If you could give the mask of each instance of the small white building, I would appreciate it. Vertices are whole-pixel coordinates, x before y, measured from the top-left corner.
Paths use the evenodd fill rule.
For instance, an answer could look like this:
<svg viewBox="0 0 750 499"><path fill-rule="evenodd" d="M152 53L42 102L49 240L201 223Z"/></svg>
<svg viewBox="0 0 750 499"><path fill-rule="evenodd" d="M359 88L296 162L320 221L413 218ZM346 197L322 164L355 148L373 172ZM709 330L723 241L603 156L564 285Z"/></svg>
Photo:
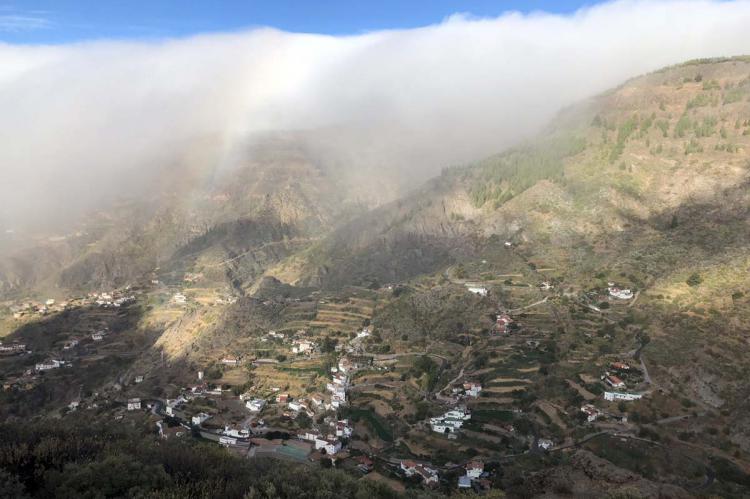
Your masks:
<svg viewBox="0 0 750 499"><path fill-rule="evenodd" d="M302 400L296 400L288 402L288 408L293 411L298 412L300 412L307 409L307 407L306 403Z"/></svg>
<svg viewBox="0 0 750 499"><path fill-rule="evenodd" d="M632 299L634 295L631 289L622 289L618 287L614 286L609 286L608 291L609 295L615 298L623 300L627 300Z"/></svg>
<svg viewBox="0 0 750 499"><path fill-rule="evenodd" d="M488 295L488 289L484 287L471 285L467 285L468 292L484 297Z"/></svg>
<svg viewBox="0 0 750 499"><path fill-rule="evenodd" d="M608 401L617 401L615 400L631 401L638 400L642 398L642 394L629 393L619 392L604 392L604 399Z"/></svg>
<svg viewBox="0 0 750 499"><path fill-rule="evenodd" d="M139 410L141 409L141 399L139 398L132 398L127 401L127 409L128 411Z"/></svg>
<svg viewBox="0 0 750 499"><path fill-rule="evenodd" d="M296 354L301 354L312 353L315 348L315 343L311 341L302 339L304 340L294 340L293 343L292 352Z"/></svg>
<svg viewBox="0 0 750 499"><path fill-rule="evenodd" d="M225 426L224 430L223 435L234 438L240 438L245 439L250 437L250 432L246 429L235 429Z"/></svg>
<svg viewBox="0 0 750 499"><path fill-rule="evenodd" d="M587 422L595 422L598 417L600 413L596 407L590 404L587 404L581 407L581 412L585 413L587 418Z"/></svg>
<svg viewBox="0 0 750 499"><path fill-rule="evenodd" d="M65 362L56 360L49 360L49 361L38 363L35 366L36 371L43 371L55 369L59 368L66 363Z"/></svg>
<svg viewBox="0 0 750 499"><path fill-rule="evenodd" d="M222 435L219 439L219 444L226 447L237 444L237 439L229 436Z"/></svg>
<svg viewBox="0 0 750 499"><path fill-rule="evenodd" d="M316 430L305 430L297 435L299 439L313 442L320 437L319 432Z"/></svg>
<svg viewBox="0 0 750 499"><path fill-rule="evenodd" d="M348 419L345 419L330 423L335 429L335 436L343 438L350 438L353 433L353 429L350 425Z"/></svg>
<svg viewBox="0 0 750 499"><path fill-rule="evenodd" d="M444 413L442 416L430 418L430 424L433 431L439 433L443 434L447 433L451 434L457 432L463 425L465 421L470 419L471 415L462 408L455 408Z"/></svg>
<svg viewBox="0 0 750 499"><path fill-rule="evenodd" d="M364 328L358 333L357 332L356 338L361 339L368 337L371 335L371 331L369 326Z"/></svg>
<svg viewBox="0 0 750 499"><path fill-rule="evenodd" d="M137 384L143 383L144 377L143 375L139 375L135 377L134 382Z"/></svg>
<svg viewBox="0 0 750 499"><path fill-rule="evenodd" d="M240 361L237 357L229 356L225 357L221 360L222 364L230 366L235 366L239 365Z"/></svg>
<svg viewBox="0 0 750 499"><path fill-rule="evenodd" d="M210 418L210 415L201 412L191 418L191 423L196 426L200 425L204 422Z"/></svg>
<svg viewBox="0 0 750 499"><path fill-rule="evenodd" d="M337 453L341 450L342 446L341 442L339 440L335 439L316 437L314 441L316 451L317 450L324 449L327 455L333 455Z"/></svg>
<svg viewBox="0 0 750 499"><path fill-rule="evenodd" d="M484 471L484 462L476 460L469 462L466 466L466 476L472 479L476 479L480 477Z"/></svg>
<svg viewBox="0 0 750 499"><path fill-rule="evenodd" d="M554 442L552 440L540 438L537 442L538 447L544 450L548 450L554 446Z"/></svg>
<svg viewBox="0 0 750 499"><path fill-rule="evenodd" d="M252 412L260 412L264 408L266 404L266 400L257 398L246 401L246 407Z"/></svg>
<svg viewBox="0 0 750 499"><path fill-rule="evenodd" d="M607 375L605 379L608 384L614 388L625 388L625 384L619 377L612 375Z"/></svg>
<svg viewBox="0 0 750 499"><path fill-rule="evenodd" d="M466 395L471 397L476 398L480 395L482 388L481 384L474 382L468 382L463 384L464 391Z"/></svg>
<svg viewBox="0 0 750 499"><path fill-rule="evenodd" d="M409 477L416 475L420 477L426 485L433 485L438 483L438 471L425 465L416 463L410 460L405 460L400 463L400 468L408 478Z"/></svg>

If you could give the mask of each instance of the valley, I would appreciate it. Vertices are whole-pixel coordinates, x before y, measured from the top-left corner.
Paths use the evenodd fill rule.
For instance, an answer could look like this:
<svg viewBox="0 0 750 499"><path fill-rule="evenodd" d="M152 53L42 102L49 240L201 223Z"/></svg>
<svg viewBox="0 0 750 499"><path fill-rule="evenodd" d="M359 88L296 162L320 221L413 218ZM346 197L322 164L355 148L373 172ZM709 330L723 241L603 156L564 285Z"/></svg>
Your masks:
<svg viewBox="0 0 750 499"><path fill-rule="evenodd" d="M539 138L474 164L452 167L401 199L366 200L286 137L265 141L253 164L208 187L188 181L173 198L123 208L108 222L66 241L38 245L33 272L4 273L0 311L0 412L6 422L77 422L123 428L165 445L224 447L235 458L263 468L265 461L344 471L347 477L385 493L425 497L468 492L495 497L744 497L750 489L750 421L747 410L749 296L750 58L693 61L645 75L561 113ZM6 455L2 465L21 467Z"/></svg>

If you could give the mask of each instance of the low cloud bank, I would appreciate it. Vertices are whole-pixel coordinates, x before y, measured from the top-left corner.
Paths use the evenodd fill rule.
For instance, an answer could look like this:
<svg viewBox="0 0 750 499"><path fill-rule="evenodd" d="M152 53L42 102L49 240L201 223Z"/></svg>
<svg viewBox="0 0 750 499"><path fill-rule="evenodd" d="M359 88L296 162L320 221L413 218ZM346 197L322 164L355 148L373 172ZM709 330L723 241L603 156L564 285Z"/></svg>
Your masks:
<svg viewBox="0 0 750 499"><path fill-rule="evenodd" d="M208 136L215 138L216 147L201 157L215 169L231 167L247 138L258 132L293 130L339 130L325 147L339 149L353 168L369 168L411 183L436 174L442 167L495 153L537 131L562 107L616 85L630 77L689 59L750 53L750 3L746 1L618 1L584 9L570 15L507 13L497 18L477 19L457 14L438 25L418 29L378 32L346 37L287 33L269 29L150 42L101 41L61 46L0 46L0 228L88 208L113 196L133 194L161 168L186 162L194 144Z"/></svg>

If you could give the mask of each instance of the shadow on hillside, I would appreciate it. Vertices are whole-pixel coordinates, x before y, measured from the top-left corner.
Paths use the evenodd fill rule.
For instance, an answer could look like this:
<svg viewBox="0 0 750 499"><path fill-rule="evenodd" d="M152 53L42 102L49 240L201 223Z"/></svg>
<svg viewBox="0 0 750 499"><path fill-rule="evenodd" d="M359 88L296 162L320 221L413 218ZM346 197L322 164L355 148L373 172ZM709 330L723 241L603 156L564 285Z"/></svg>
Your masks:
<svg viewBox="0 0 750 499"><path fill-rule="evenodd" d="M24 417L39 414L48 408L64 406L81 395L85 396L107 384L122 382L128 369L141 353L150 349L158 336L157 331L144 331L138 327L145 310L137 304L116 308L106 308L95 306L81 306L39 317L21 326L3 339L3 344L22 343L30 353L0 356L0 372L6 385L0 396L0 415L7 417ZM63 360L71 366L40 372L35 371L35 364L51 360ZM105 335L101 341L95 341L91 335L103 331ZM73 338L80 342L71 348L63 348Z"/></svg>

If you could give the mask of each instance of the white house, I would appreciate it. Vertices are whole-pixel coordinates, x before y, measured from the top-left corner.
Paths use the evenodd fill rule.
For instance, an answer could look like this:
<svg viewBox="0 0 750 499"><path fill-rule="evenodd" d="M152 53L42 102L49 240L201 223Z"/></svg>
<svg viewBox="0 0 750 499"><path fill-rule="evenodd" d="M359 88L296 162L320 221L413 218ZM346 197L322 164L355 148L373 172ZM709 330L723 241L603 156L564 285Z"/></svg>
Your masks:
<svg viewBox="0 0 750 499"><path fill-rule="evenodd" d="M294 340L293 343L292 352L296 354L312 353L315 347L315 343L308 340Z"/></svg>
<svg viewBox="0 0 750 499"><path fill-rule="evenodd" d="M455 408L444 413L442 416L430 418L430 424L433 431L439 433L453 433L459 430L463 425L465 421L471 418L471 415L462 408Z"/></svg>
<svg viewBox="0 0 750 499"><path fill-rule="evenodd" d="M136 410L140 410L141 408L141 402L140 398L132 398L127 401L127 410L129 411Z"/></svg>
<svg viewBox="0 0 750 499"><path fill-rule="evenodd" d="M607 376L606 377L606 382L614 388L623 388L625 387L625 383L618 377L613 375L609 375Z"/></svg>
<svg viewBox="0 0 750 499"><path fill-rule="evenodd" d="M306 430L302 433L298 434L298 438L309 441L314 442L319 438L320 438L320 434L315 430Z"/></svg>
<svg viewBox="0 0 750 499"><path fill-rule="evenodd" d="M295 400L294 401L290 401L287 405L290 410L297 412L299 412L306 408L306 406L299 400Z"/></svg>
<svg viewBox="0 0 750 499"><path fill-rule="evenodd" d="M43 371L60 368L66 362L55 360L49 360L49 361L38 363L35 366L36 371Z"/></svg>
<svg viewBox="0 0 750 499"><path fill-rule="evenodd" d="M355 366L351 359L347 357L343 357L339 360L337 372L332 370L333 373L339 372L345 374L353 370Z"/></svg>
<svg viewBox="0 0 750 499"><path fill-rule="evenodd" d="M335 429L335 433L337 437L348 438L352 436L353 430L349 423L348 419L344 419L331 424Z"/></svg>
<svg viewBox="0 0 750 499"><path fill-rule="evenodd" d="M581 412L587 415L587 422L595 422L599 415L599 412L597 408L590 404L587 404L581 407Z"/></svg>
<svg viewBox="0 0 750 499"><path fill-rule="evenodd" d="M416 472L422 479L425 485L432 486L438 483L438 471L425 465L419 464L416 468Z"/></svg>
<svg viewBox="0 0 750 499"><path fill-rule="evenodd" d="M237 439L238 438L243 438L241 439L249 438L250 434L249 430L245 429L241 429L239 430L235 429L225 426L224 430L223 435Z"/></svg>
<svg viewBox="0 0 750 499"><path fill-rule="evenodd" d="M223 446L237 445L237 439L229 436L227 436L222 435L219 439L219 444Z"/></svg>
<svg viewBox="0 0 750 499"><path fill-rule="evenodd" d="M475 461L477 460L469 462L466 466L466 475L472 479L476 479L480 477L484 471L484 463L481 461Z"/></svg>
<svg viewBox="0 0 750 499"><path fill-rule="evenodd" d="M181 396L176 399L167 399L165 406L165 413L169 416L175 417L174 411L177 407L186 402L186 399Z"/></svg>
<svg viewBox="0 0 750 499"><path fill-rule="evenodd" d="M334 439L316 437L314 441L316 450L324 449L327 455L332 455L337 453L341 450L342 446L341 441Z"/></svg>
<svg viewBox="0 0 750 499"><path fill-rule="evenodd" d="M454 418L458 419L467 420L471 419L471 415L465 408L457 407L445 413L443 417L450 418Z"/></svg>
<svg viewBox="0 0 750 499"><path fill-rule="evenodd" d="M259 412L266 406L266 400L262 399L255 398L247 401L245 406L252 412Z"/></svg>
<svg viewBox="0 0 750 499"><path fill-rule="evenodd" d="M345 394L341 394L337 393L333 395L332 394L330 405L332 409L338 409L338 408L346 405L346 399Z"/></svg>
<svg viewBox="0 0 750 499"><path fill-rule="evenodd" d="M363 328L356 336L356 338L361 339L365 338L370 336L371 332L369 327L365 327L367 328Z"/></svg>
<svg viewBox="0 0 750 499"><path fill-rule="evenodd" d="M463 387L466 395L474 398L478 397L482 389L481 384L474 382L467 382L469 383L464 383Z"/></svg>
<svg viewBox="0 0 750 499"><path fill-rule="evenodd" d="M409 460L402 460L400 464L400 469L404 472L406 476L412 476L416 471L417 463L413 461Z"/></svg>
<svg viewBox="0 0 750 499"><path fill-rule="evenodd" d="M143 383L144 377L145 376L139 375L135 377L134 382L137 384Z"/></svg>
<svg viewBox="0 0 750 499"><path fill-rule="evenodd" d="M173 296L173 301L177 304L185 304L187 300L187 298L184 294L180 293L175 293Z"/></svg>
<svg viewBox="0 0 750 499"><path fill-rule="evenodd" d="M226 356L228 357L224 357L221 361L222 364L230 366L235 366L239 365L240 361L238 358L231 356Z"/></svg>
<svg viewBox="0 0 750 499"><path fill-rule="evenodd" d="M554 442L552 440L539 438L537 442L538 447L544 450L548 450L554 446Z"/></svg>
<svg viewBox="0 0 750 499"><path fill-rule="evenodd" d="M488 292L487 288L479 286L471 285L466 284L467 288L469 292L483 297L487 296Z"/></svg>
<svg viewBox="0 0 750 499"><path fill-rule="evenodd" d="M24 344L16 343L5 345L4 345L0 343L0 352L21 352L25 351L26 345Z"/></svg>
<svg viewBox="0 0 750 499"><path fill-rule="evenodd" d="M192 417L191 419L191 423L196 426L200 425L211 417L209 415L205 413L198 413L198 414Z"/></svg>
<svg viewBox="0 0 750 499"><path fill-rule="evenodd" d="M616 392L604 392L604 399L608 401L613 401L617 400L630 401L637 400L642 398L641 394L630 393Z"/></svg>
<svg viewBox="0 0 750 499"><path fill-rule="evenodd" d="M632 299L634 295L631 289L622 289L618 287L612 286L608 288L609 295L613 297L618 299L627 300Z"/></svg>

